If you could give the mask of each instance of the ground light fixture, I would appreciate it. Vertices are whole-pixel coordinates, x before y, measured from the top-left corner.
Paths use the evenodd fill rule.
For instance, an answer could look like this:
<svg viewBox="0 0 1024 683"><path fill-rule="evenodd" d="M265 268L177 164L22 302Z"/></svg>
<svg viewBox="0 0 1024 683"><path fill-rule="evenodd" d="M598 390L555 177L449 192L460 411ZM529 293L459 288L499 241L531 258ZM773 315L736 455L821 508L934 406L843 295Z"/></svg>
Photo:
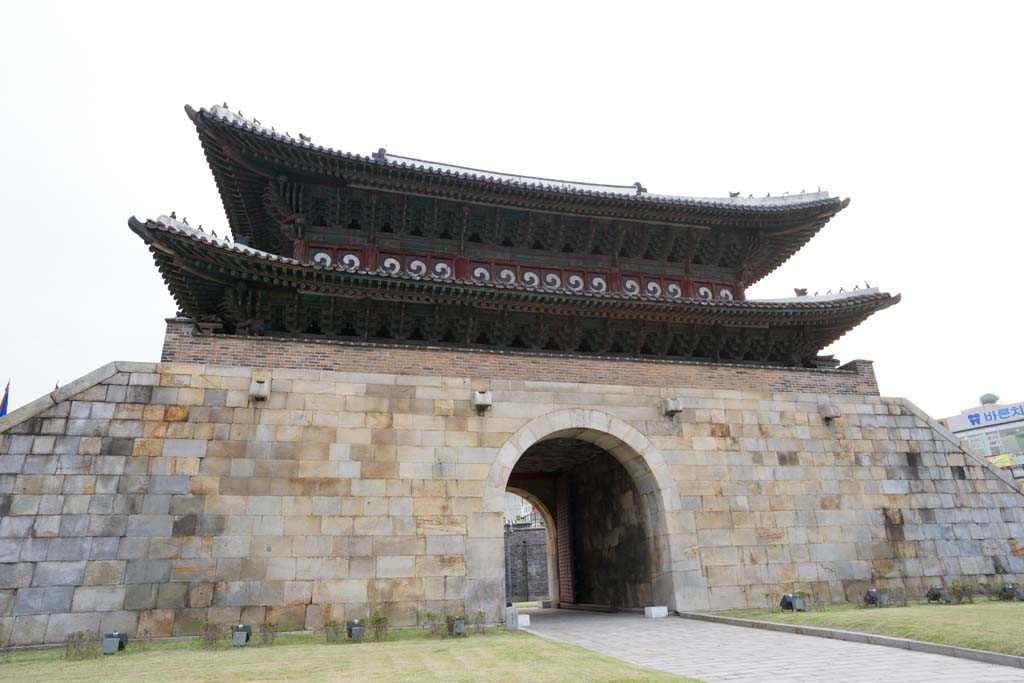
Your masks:
<svg viewBox="0 0 1024 683"><path fill-rule="evenodd" d="M249 624L237 624L232 627L232 647L242 647L246 646L251 638L252 630L252 626Z"/></svg>
<svg viewBox="0 0 1024 683"><path fill-rule="evenodd" d="M347 629L349 638L354 642L358 642L363 639L364 629L359 620L357 619L347 623Z"/></svg>
<svg viewBox="0 0 1024 683"><path fill-rule="evenodd" d="M128 641L128 635L122 632L114 631L104 635L101 646L101 651L104 655L117 653L124 650Z"/></svg>
<svg viewBox="0 0 1024 683"><path fill-rule="evenodd" d="M864 596L863 601L866 606L886 607L890 606L891 602L889 594L876 588L872 588L867 590Z"/></svg>
<svg viewBox="0 0 1024 683"><path fill-rule="evenodd" d="M778 606L784 611L791 611L802 612L806 611L806 605L804 599L796 595L787 593L783 595Z"/></svg>

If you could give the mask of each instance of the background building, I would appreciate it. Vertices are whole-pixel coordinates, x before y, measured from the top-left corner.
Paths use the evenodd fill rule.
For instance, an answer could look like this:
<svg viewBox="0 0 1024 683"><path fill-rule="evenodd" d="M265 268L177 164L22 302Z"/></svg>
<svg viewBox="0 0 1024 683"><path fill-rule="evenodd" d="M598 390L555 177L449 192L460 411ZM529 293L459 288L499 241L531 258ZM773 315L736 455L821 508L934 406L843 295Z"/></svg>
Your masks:
<svg viewBox="0 0 1024 683"><path fill-rule="evenodd" d="M1000 405L998 396L986 394L980 398L980 405L963 411L959 415L943 418L940 422L965 442L976 453L983 456L993 465L1009 473L1024 485L1024 402Z"/></svg>

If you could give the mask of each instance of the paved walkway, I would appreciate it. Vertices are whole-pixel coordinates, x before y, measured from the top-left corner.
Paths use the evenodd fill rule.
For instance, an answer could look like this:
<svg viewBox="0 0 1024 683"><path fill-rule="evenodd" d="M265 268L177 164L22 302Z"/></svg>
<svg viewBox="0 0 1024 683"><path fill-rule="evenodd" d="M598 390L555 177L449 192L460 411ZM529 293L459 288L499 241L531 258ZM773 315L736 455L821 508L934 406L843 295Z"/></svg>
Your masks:
<svg viewBox="0 0 1024 683"><path fill-rule="evenodd" d="M556 610L529 610L532 633L585 647L639 665L700 679L706 682L752 683L813 681L817 683L881 683L891 681L910 683L970 682L993 683L1024 683L1024 670L949 657L885 647L697 621L675 617L648 619L633 614L610 614Z"/></svg>

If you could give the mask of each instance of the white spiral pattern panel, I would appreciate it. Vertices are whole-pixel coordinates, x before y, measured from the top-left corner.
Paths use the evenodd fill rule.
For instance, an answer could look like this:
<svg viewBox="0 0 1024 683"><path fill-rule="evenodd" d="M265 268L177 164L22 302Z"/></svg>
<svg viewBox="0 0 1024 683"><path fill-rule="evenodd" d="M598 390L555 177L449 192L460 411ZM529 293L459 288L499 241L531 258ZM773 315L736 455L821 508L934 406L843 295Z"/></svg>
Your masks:
<svg viewBox="0 0 1024 683"><path fill-rule="evenodd" d="M729 302L734 300L734 296L732 292L729 288L721 288L719 291L719 299L723 301Z"/></svg>
<svg viewBox="0 0 1024 683"><path fill-rule="evenodd" d="M499 282L510 285L515 283L516 279L515 271L506 268L499 271L497 278Z"/></svg>
<svg viewBox="0 0 1024 683"><path fill-rule="evenodd" d="M361 264L360 260L358 256L354 254L346 254L341 258L341 262L346 268L353 269L359 268Z"/></svg>
<svg viewBox="0 0 1024 683"><path fill-rule="evenodd" d="M604 278L595 276L591 280L591 290L598 292L605 292L607 289L607 283Z"/></svg>
<svg viewBox="0 0 1024 683"><path fill-rule="evenodd" d="M545 285L552 288L556 288L561 287L561 278L557 274L553 273L547 273L544 277L544 281Z"/></svg>
<svg viewBox="0 0 1024 683"><path fill-rule="evenodd" d="M452 268L450 264L443 262L436 262L433 267L433 273L443 278L452 278Z"/></svg>
<svg viewBox="0 0 1024 683"><path fill-rule="evenodd" d="M414 276L422 276L426 274L427 270L427 265L423 260L417 259L413 259L409 261L407 268L408 273Z"/></svg>
<svg viewBox="0 0 1024 683"><path fill-rule="evenodd" d="M391 274L398 274L401 270L401 264L396 258L388 257L383 260L381 268L384 272Z"/></svg>
<svg viewBox="0 0 1024 683"><path fill-rule="evenodd" d="M636 280L630 279L624 280L623 287L624 291L629 294L640 294L640 284Z"/></svg>
<svg viewBox="0 0 1024 683"><path fill-rule="evenodd" d="M711 289L705 286L698 287L697 293L699 298L703 300L713 300L713 294Z"/></svg>
<svg viewBox="0 0 1024 683"><path fill-rule="evenodd" d="M522 276L522 281L524 285L531 287L535 287L540 285L540 278L536 272L530 271L525 271Z"/></svg>
<svg viewBox="0 0 1024 683"><path fill-rule="evenodd" d="M332 262L331 256L327 253L321 251L314 254L312 261L314 264L319 265L326 267L330 266Z"/></svg>
<svg viewBox="0 0 1024 683"><path fill-rule="evenodd" d="M580 275L572 274L567 277L567 284L568 288L574 291L579 291L583 289L584 285L584 279Z"/></svg>
<svg viewBox="0 0 1024 683"><path fill-rule="evenodd" d="M662 293L662 289L660 284L654 281L649 281L646 285L646 290L648 294L655 296L660 296Z"/></svg>
<svg viewBox="0 0 1024 683"><path fill-rule="evenodd" d="M673 283L668 284L666 289L669 296L678 298L682 296L682 291L680 285Z"/></svg>
<svg viewBox="0 0 1024 683"><path fill-rule="evenodd" d="M481 266L474 269L472 273L473 279L477 281L486 282L490 281L490 274L488 270L484 267Z"/></svg>

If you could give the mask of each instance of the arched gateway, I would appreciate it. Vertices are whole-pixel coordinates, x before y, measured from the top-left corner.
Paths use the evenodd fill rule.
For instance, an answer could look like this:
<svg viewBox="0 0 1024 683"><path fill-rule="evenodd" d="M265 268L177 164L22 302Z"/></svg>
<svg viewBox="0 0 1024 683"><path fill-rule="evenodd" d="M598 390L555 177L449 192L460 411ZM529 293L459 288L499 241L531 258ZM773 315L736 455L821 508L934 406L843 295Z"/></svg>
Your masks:
<svg viewBox="0 0 1024 683"><path fill-rule="evenodd" d="M219 106L189 112L228 214L219 236L171 215L128 224L147 246L180 311L168 324L160 363L113 362L0 418L0 643L58 643L74 631L187 636L205 621L269 623L307 631L383 609L397 626L414 626L427 613L501 618L505 602L503 496L507 489L526 491L545 504L558 548L558 601L719 610L763 605L766 596L805 590L820 600L858 599L866 588L896 586L916 594L939 582L1024 581L1024 502L1018 484L969 452L906 400L881 398L869 362L839 363L822 349L899 298L872 288L749 301L745 290L780 266L849 203L825 192L762 198L705 199L648 194L642 185L610 186L499 174L377 153L361 156L312 145Z"/></svg>
<svg viewBox="0 0 1024 683"><path fill-rule="evenodd" d="M682 570L687 549L675 547L672 531L693 527L693 513L681 510L679 497L669 469L660 453L642 433L622 420L601 411L590 409L565 409L536 418L518 429L499 450L486 479L483 495L483 509L488 518L486 523L470 529L467 539L467 581L471 587L488 587L492 590L470 590L466 607L495 615L505 606L504 584L493 580L504 575L504 556L500 545L504 496L517 463L531 449L545 442L567 439L589 443L613 457L625 470L641 501L651 598L654 603L676 609L685 604L689 609L699 609L707 604L703 582L698 573L689 594L683 594L686 586ZM566 577L559 571L558 581L564 585ZM562 585L563 597L567 587Z"/></svg>

